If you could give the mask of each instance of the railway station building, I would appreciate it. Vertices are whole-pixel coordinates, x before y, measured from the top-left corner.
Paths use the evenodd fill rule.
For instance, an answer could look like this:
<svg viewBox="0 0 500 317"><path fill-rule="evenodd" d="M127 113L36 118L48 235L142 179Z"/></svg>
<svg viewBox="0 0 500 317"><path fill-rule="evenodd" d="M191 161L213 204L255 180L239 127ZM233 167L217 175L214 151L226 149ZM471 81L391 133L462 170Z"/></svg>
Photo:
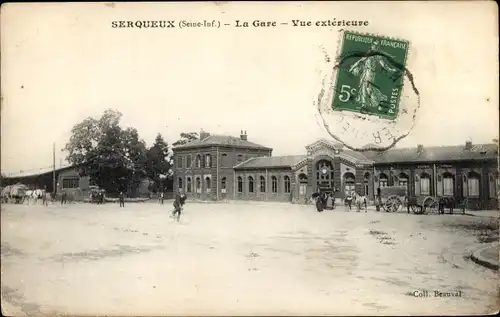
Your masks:
<svg viewBox="0 0 500 317"><path fill-rule="evenodd" d="M374 201L377 188L389 186L405 186L409 196L423 197L430 196L437 197L452 196L458 199L468 197L469 209L498 209L498 144L473 144L467 141L463 145L431 147L418 146L411 148L396 148L385 151L356 152L345 148L342 144L323 139L306 146L303 155L272 156L272 148L251 142L244 130L239 137L223 135L211 135L202 131L199 140L192 141L174 148L174 192L182 188L189 198L203 200L253 200L304 203L314 192L330 192L335 198L342 199L350 192L355 191L359 194L368 196L369 200Z"/></svg>

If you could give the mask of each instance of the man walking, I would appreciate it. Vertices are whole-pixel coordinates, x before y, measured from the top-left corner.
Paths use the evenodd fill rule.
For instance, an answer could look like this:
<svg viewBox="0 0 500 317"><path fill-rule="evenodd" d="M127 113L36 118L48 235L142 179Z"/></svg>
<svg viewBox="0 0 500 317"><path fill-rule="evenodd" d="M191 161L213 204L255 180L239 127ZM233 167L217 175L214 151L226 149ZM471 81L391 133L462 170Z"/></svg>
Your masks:
<svg viewBox="0 0 500 317"><path fill-rule="evenodd" d="M172 217L174 217L175 218L177 214L177 221L179 221L182 209L183 209L183 205L185 204L186 197L183 193L183 189L179 189L179 191L176 195L173 203L174 209Z"/></svg>
<svg viewBox="0 0 500 317"><path fill-rule="evenodd" d="M119 201L120 207L124 207L124 197L125 199L124 194L123 192L120 192L119 197Z"/></svg>

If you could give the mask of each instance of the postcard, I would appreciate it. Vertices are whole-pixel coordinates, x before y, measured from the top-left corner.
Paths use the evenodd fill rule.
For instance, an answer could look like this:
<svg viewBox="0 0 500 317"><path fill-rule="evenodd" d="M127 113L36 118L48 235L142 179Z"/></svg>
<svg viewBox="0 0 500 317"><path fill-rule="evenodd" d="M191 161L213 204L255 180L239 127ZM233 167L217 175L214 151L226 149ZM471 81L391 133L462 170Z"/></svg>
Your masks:
<svg viewBox="0 0 500 317"><path fill-rule="evenodd" d="M266 2L5 3L1 8L1 301L3 315L133 316L424 315L491 314L499 312L499 128L498 7L493 1L362 1Z"/></svg>

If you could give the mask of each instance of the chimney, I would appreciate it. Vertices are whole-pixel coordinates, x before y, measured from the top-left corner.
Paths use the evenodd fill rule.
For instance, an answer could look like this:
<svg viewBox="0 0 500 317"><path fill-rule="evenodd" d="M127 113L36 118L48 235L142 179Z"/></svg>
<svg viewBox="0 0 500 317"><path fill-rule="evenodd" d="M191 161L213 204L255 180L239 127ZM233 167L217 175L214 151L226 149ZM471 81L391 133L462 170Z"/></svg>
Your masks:
<svg viewBox="0 0 500 317"><path fill-rule="evenodd" d="M246 131L244 131L242 130L240 135L240 139L246 141L248 140L247 137Z"/></svg>
<svg viewBox="0 0 500 317"><path fill-rule="evenodd" d="M206 132L202 129L201 130L199 136L201 141L202 140L208 137L209 135L210 137L210 133Z"/></svg>
<svg viewBox="0 0 500 317"><path fill-rule="evenodd" d="M417 153L420 154L423 152L423 145L422 144L418 144L417 149Z"/></svg>
<svg viewBox="0 0 500 317"><path fill-rule="evenodd" d="M467 150L471 150L472 148L472 142L470 141L466 141L465 145L465 149Z"/></svg>

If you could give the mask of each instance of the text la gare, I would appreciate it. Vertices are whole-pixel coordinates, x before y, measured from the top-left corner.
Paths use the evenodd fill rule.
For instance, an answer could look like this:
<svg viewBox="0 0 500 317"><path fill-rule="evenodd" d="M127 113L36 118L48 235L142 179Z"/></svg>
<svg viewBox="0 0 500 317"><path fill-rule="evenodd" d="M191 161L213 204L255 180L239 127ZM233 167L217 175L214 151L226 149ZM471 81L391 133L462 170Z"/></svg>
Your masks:
<svg viewBox="0 0 500 317"><path fill-rule="evenodd" d="M245 21L235 20L236 25L234 26L239 27L251 27L249 26L256 27L273 27L277 26L277 25L276 21L271 21L255 20L250 24L249 22Z"/></svg>

